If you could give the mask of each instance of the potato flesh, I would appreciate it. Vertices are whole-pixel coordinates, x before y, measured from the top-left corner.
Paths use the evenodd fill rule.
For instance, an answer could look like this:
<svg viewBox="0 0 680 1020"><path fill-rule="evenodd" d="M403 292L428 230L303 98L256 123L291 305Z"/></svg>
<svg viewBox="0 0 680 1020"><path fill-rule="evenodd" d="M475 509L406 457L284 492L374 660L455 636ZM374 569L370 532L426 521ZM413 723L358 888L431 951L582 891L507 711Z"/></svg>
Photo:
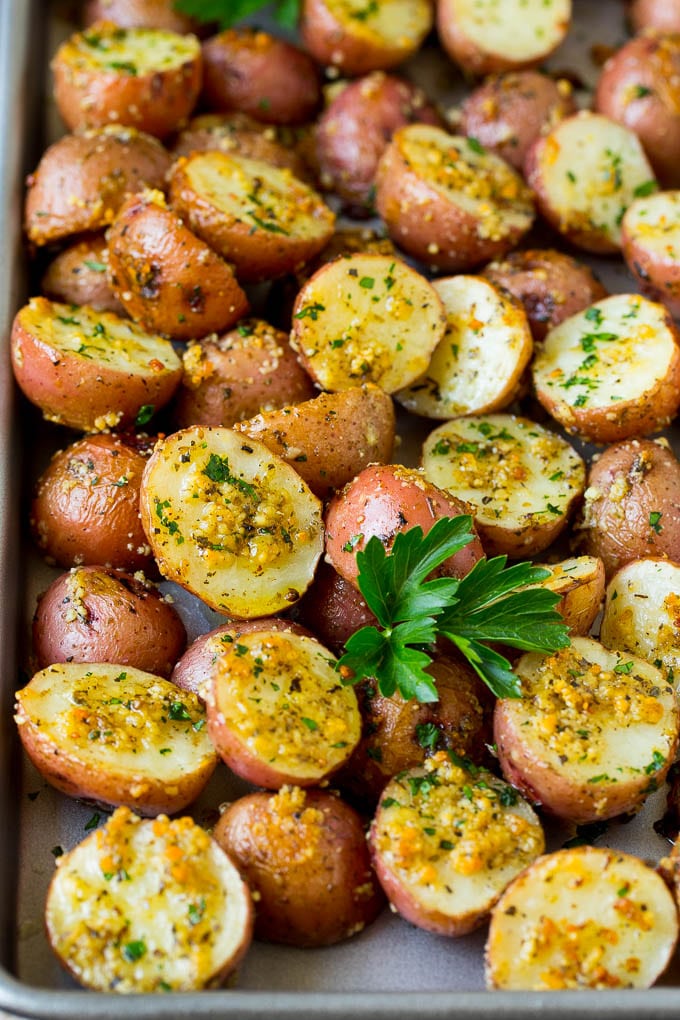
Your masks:
<svg viewBox="0 0 680 1020"><path fill-rule="evenodd" d="M586 556L568 559L556 564L536 564L551 572L551 576L542 582L541 586L562 596L568 595L578 587L592 583L597 578L599 561L596 557Z"/></svg>
<svg viewBox="0 0 680 1020"><path fill-rule="evenodd" d="M127 993L201 989L210 982L250 939L250 895L231 862L215 842L189 818L170 820L163 816L144 822L125 809L118 809L107 823L59 860L57 872L49 890L46 916L51 945L82 984L97 990Z"/></svg>
<svg viewBox="0 0 680 1020"><path fill-rule="evenodd" d="M664 191L646 198L639 198L628 208L624 220L624 226L629 242L639 246L661 263L669 263L675 267L680 259L680 191Z"/></svg>
<svg viewBox="0 0 680 1020"><path fill-rule="evenodd" d="M500 410L512 399L515 384L529 361L533 348L531 336L524 312L504 297L497 288L477 276L460 276L436 281L433 285L443 302L447 318L446 333L434 351L426 373L406 390L399 393L398 399L408 410L435 418L451 418L459 415Z"/></svg>
<svg viewBox="0 0 680 1020"><path fill-rule="evenodd" d="M160 29L120 28L109 23L99 23L88 30L73 37L62 47L59 57L75 69L136 75L142 75L175 70L187 62L197 60L200 56L200 44L193 35L181 35Z"/></svg>
<svg viewBox="0 0 680 1020"><path fill-rule="evenodd" d="M427 0L380 0L376 3L369 0L324 0L326 8L343 26L348 33L369 43L394 46L408 49L416 47L429 30L432 23L431 7Z"/></svg>
<svg viewBox="0 0 680 1020"><path fill-rule="evenodd" d="M680 566L672 562L654 559L641 559L628 564L615 575L607 590L600 639L606 647L630 652L668 671L669 682L680 678Z"/></svg>
<svg viewBox="0 0 680 1020"><path fill-rule="evenodd" d="M533 371L536 388L549 396L551 400L571 408L610 407L615 416L617 404L628 401L638 401L646 394L655 390L666 376L677 357L677 342L668 324L666 310L660 305L635 294L622 294L610 297L571 317L550 331L534 362Z"/></svg>
<svg viewBox="0 0 680 1020"><path fill-rule="evenodd" d="M431 433L423 446L423 469L428 480L470 504L479 523L512 530L526 527L529 523L552 524L567 512L572 502L584 489L585 467L580 457L565 440L529 420L509 415L489 415L457 419L440 426Z"/></svg>
<svg viewBox="0 0 680 1020"><path fill-rule="evenodd" d="M571 0L511 0L452 0L451 13L460 34L484 53L498 54L517 62L529 61L540 58L553 49L562 41L569 26L571 15Z"/></svg>
<svg viewBox="0 0 680 1020"><path fill-rule="evenodd" d="M533 990L634 987L649 987L664 970L673 952L678 934L677 912L672 896L659 875L640 860L618 851L589 847L580 847L544 856L510 885L494 909L486 949L487 984L493 988Z"/></svg>

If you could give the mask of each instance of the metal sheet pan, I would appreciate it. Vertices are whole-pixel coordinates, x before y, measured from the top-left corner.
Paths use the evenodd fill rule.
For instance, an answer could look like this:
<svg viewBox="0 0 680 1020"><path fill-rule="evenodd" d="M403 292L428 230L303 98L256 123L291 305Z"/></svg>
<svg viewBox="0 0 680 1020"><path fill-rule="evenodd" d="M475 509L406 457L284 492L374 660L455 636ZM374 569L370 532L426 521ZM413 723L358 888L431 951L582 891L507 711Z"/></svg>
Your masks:
<svg viewBox="0 0 680 1020"><path fill-rule="evenodd" d="M69 848L82 838L93 810L52 792L21 756L12 721L13 694L27 649L26 627L36 596L53 575L20 539L20 508L24 474L34 477L44 464L48 448L40 444L43 431L38 415L16 399L7 357L0 366L0 672L2 688L0 729L0 1009L18 1016L73 1020L77 1018L170 1018L185 1014L200 1017L343 1020L350 1017L434 1020L452 1016L485 1020L498 1015L518 1020L551 1013L560 1018L677 1017L680 1001L680 974L671 971L657 988L642 992L525 994L483 992L481 960L484 931L453 942L425 934L387 912L371 928L352 941L330 949L300 950L254 944L233 989L196 994L122 997L78 991L53 960L42 929L42 903L54 865L51 849L57 844ZM6 338L13 315L29 290L27 266L22 249L20 220L24 172L35 164L50 118L45 75L48 31L58 30L57 4L35 0L0 0L0 231L4 254L0 285L0 322ZM620 0L576 0L577 23L570 42L556 57L553 67L573 68L592 42L621 43L623 34ZM612 824L602 840L656 860L668 847L653 831L652 823L663 811L663 792L629 825ZM222 772L196 806L198 820L209 821L219 803L238 794L241 788ZM425 57L413 70L439 96L456 89L456 77L449 67ZM598 267L612 291L631 288L622 270L601 262ZM193 632L215 625L209 615L188 604L182 607ZM586 82L592 83L597 70L591 64L580 69ZM556 829L551 842L557 846L564 836Z"/></svg>

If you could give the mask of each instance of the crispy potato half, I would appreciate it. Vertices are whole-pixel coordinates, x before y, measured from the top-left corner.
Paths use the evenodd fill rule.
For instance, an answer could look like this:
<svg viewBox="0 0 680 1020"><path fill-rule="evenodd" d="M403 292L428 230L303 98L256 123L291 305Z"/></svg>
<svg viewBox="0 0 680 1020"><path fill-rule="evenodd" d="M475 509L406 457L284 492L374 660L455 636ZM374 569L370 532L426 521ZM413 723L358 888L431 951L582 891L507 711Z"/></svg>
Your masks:
<svg viewBox="0 0 680 1020"><path fill-rule="evenodd" d="M126 665L104 663L63 663L51 665L37 673L25 688L17 692L16 720L23 746L36 768L52 786L73 797L85 798L108 805L126 805L146 815L178 812L195 800L210 778L218 760L205 728L205 709L193 693L179 690L169 681Z"/></svg>
<svg viewBox="0 0 680 1020"><path fill-rule="evenodd" d="M550 576L540 585L561 596L561 600L555 608L563 617L572 635L588 635L601 607L605 591L605 573L603 561L594 556L581 556L554 563L541 563L535 565L550 571Z"/></svg>
<svg viewBox="0 0 680 1020"><path fill-rule="evenodd" d="M646 435L664 428L676 414L680 405L680 335L665 307L635 294L618 294L600 301L566 320L549 332L533 363L533 376L537 397L546 410L568 431L598 443L613 443L634 436Z"/></svg>
<svg viewBox="0 0 680 1020"><path fill-rule="evenodd" d="M542 828L533 810L512 787L454 753L438 752L421 767L397 775L385 788L370 833L370 844L377 875L393 907L411 923L440 935L461 936L481 925L508 882L543 852L545 844Z"/></svg>
<svg viewBox="0 0 680 1020"><path fill-rule="evenodd" d="M571 646L551 655L525 654L514 668L523 689L521 699L500 699L495 707L494 732L500 764L506 778L551 814L582 824L639 809L648 795L662 784L675 757L680 721L675 691L658 669L626 652L610 651L592 639L573 636Z"/></svg>
<svg viewBox="0 0 680 1020"><path fill-rule="evenodd" d="M541 857L511 882L493 910L486 948L486 979L488 988L542 991L579 989L645 988L651 986L670 962L678 937L677 911L671 893L658 873L639 859L616 850L587 846L563 850Z"/></svg>
<svg viewBox="0 0 680 1020"><path fill-rule="evenodd" d="M269 163L282 168L287 167L301 180L309 180L310 168L298 149L298 143L305 131L263 124L240 112L218 114L202 114L192 118L184 129L179 133L172 146L172 152L175 157L188 156L193 152L218 150Z"/></svg>
<svg viewBox="0 0 680 1020"><path fill-rule="evenodd" d="M653 299L662 303L674 317L680 317L680 267L678 263L678 252L680 248L680 191L664 191L636 199L628 208L622 222L622 236L623 254L628 268L635 278L643 293Z"/></svg>
<svg viewBox="0 0 680 1020"><path fill-rule="evenodd" d="M125 808L119 808L107 823L59 859L47 896L46 921L49 942L60 962L82 986L102 992L131 993L189 991L218 986L238 966L252 939L253 913L250 892L221 846L188 817L171 820L164 815L145 821Z"/></svg>
<svg viewBox="0 0 680 1020"><path fill-rule="evenodd" d="M99 311L109 311L120 315L125 313L123 307L112 292L107 280L108 251L103 234L91 236L69 245L50 262L41 282L42 293L50 299L73 305L88 305Z"/></svg>
<svg viewBox="0 0 680 1020"><path fill-rule="evenodd" d="M443 336L446 323L442 301L431 283L401 260L378 254L358 254L339 258L321 267L302 287L295 302L291 342L311 376L324 390L339 391L365 383L374 383L390 394L411 383L426 369L433 351Z"/></svg>
<svg viewBox="0 0 680 1020"><path fill-rule="evenodd" d="M422 460L425 477L437 486L469 504L473 509L475 523L485 548L490 555L503 554L519 559L543 551L565 527L569 514L583 492L585 484L585 466L580 456L563 438L527 419L511 415L497 414L458 418L443 424L432 432L424 443Z"/></svg>
<svg viewBox="0 0 680 1020"><path fill-rule="evenodd" d="M140 501L142 522L162 574L191 591L218 612L245 618L269 615L292 605L309 585L324 545L320 503L297 473L263 444L225 428L196 427L177 432L158 443L144 473Z"/></svg>

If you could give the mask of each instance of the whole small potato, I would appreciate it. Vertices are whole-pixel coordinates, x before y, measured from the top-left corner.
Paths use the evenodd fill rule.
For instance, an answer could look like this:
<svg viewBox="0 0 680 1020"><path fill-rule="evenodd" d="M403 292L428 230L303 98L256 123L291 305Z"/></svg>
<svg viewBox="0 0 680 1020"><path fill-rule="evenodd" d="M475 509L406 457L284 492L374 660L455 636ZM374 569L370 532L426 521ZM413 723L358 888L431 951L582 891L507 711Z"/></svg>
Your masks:
<svg viewBox="0 0 680 1020"><path fill-rule="evenodd" d="M150 581L121 571L97 566L76 567L57 578L40 597L33 620L33 648L39 668L62 662L108 662L129 666L167 678L186 646L186 633L178 613Z"/></svg>
<svg viewBox="0 0 680 1020"><path fill-rule="evenodd" d="M119 315L124 315L124 309L113 293L107 279L108 249L103 234L89 237L70 245L57 255L49 265L41 282L42 292L51 299L73 305L88 305L97 310L114 312Z"/></svg>
<svg viewBox="0 0 680 1020"><path fill-rule="evenodd" d="M83 13L83 23L87 26L104 19L126 28L137 27L163 29L183 34L190 33L200 34L201 28L200 23L178 11L172 0L87 0Z"/></svg>
<svg viewBox="0 0 680 1020"><path fill-rule="evenodd" d="M652 29L664 32L680 32L680 0L632 0L628 7L628 14L633 30L638 33L648 29Z"/></svg>
<svg viewBox="0 0 680 1020"><path fill-rule="evenodd" d="M363 626L376 625L376 618L355 586L344 578L328 564L322 560L319 564L313 583L295 608L295 617L311 631L322 643L336 654L340 655L348 638Z"/></svg>
<svg viewBox="0 0 680 1020"><path fill-rule="evenodd" d="M639 558L666 557L680 563L680 463L665 443L634 439L609 447L593 465L589 475L581 517L576 526L578 530L578 544L581 550L603 560L608 577L625 564Z"/></svg>
<svg viewBox="0 0 680 1020"><path fill-rule="evenodd" d="M253 793L232 803L222 815L212 834L236 865L256 897L255 936L261 940L303 947L331 945L355 935L376 918L384 904L384 899L371 865L363 825L358 814L331 792L286 786L275 794L262 792Z"/></svg>

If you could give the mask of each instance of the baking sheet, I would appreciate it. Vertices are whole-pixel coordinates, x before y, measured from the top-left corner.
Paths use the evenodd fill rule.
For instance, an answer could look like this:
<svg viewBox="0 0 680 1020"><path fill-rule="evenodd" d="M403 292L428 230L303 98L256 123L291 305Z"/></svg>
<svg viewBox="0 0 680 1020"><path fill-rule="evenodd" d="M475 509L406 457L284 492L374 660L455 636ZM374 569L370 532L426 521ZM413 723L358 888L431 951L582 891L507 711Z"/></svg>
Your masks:
<svg viewBox="0 0 680 1020"><path fill-rule="evenodd" d="M676 965L654 990L639 992L525 994L483 992L482 956L485 929L457 941L435 937L410 926L388 911L356 938L329 949L303 950L254 943L232 989L188 995L120 997L83 992L62 972L48 948L41 923L45 894L54 866L53 848L71 849L95 822L95 811L52 791L19 752L11 720L14 689L22 683L18 670L27 663L28 625L37 596L59 571L47 569L27 543L22 548L19 578L18 509L22 475L18 438L21 425L31 433L29 475L34 478L46 463L49 447L36 438L45 432L36 412L22 405L17 413L8 363L0 367L0 546L3 568L0 590L0 653L2 666L3 704L0 750L0 814L3 835L0 907L0 1007L24 1016L65 1017L174 1017L184 1013L204 1017L386 1017L400 1018L478 1017L531 1017L549 1010L560 1017L631 1015L637 1018L675 1016L680 1008L680 972ZM56 123L47 85L35 69L41 64L36 35L52 50L56 37L68 30L68 3L33 4L26 0L0 0L1 135L0 232L5 244L4 272L0 276L0 314L6 336L14 310L22 303L27 286L19 233L23 169L34 165L44 132L35 132L31 125L44 123L49 136ZM575 1L575 25L566 44L549 62L554 70L577 72L587 86L593 85L599 71L588 55L592 44L618 45L626 38L620 0ZM653 832L653 822L663 814L666 796L660 791L632 822L612 824L596 843L624 848L653 862L668 850L668 843ZM407 72L448 104L454 102L463 84L454 68L428 51L414 60ZM237 796L247 788L221 767L194 810L198 821L210 825L221 803ZM173 588L192 635L216 625L220 618ZM631 290L631 281L621 266L596 259L593 263L611 291ZM551 848L559 847L568 833L556 826L549 833Z"/></svg>

